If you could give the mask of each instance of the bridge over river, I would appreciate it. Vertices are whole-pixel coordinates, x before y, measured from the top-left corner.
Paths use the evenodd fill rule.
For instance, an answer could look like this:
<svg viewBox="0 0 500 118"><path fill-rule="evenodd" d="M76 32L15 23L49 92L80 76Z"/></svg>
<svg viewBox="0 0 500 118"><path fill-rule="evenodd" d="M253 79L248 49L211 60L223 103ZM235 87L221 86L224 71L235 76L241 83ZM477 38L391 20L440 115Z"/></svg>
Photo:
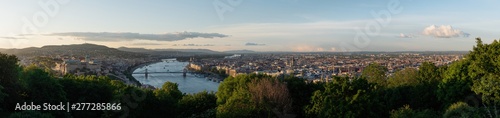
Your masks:
<svg viewBox="0 0 500 118"><path fill-rule="evenodd" d="M145 78L147 79L149 74L155 74L170 73L183 73L182 76L185 77L186 77L187 72L188 73L192 73L186 70L188 69L183 69L183 70L178 72L172 71L166 70L168 71L160 71L148 72L148 71L147 67L144 71L140 71L132 73L133 74L144 74Z"/></svg>
<svg viewBox="0 0 500 118"><path fill-rule="evenodd" d="M149 64L142 67L136 69L132 72L132 76L142 84L145 85L149 85L153 86L157 88L161 88L164 83L168 81L169 82L178 83L178 89L185 93L197 93L205 90L208 91L217 91L218 89L219 83L209 79L212 77L207 77L203 75L199 74L195 72L185 70L185 68L190 62L180 62L173 59L171 60L155 63ZM186 74L184 77L184 72Z"/></svg>

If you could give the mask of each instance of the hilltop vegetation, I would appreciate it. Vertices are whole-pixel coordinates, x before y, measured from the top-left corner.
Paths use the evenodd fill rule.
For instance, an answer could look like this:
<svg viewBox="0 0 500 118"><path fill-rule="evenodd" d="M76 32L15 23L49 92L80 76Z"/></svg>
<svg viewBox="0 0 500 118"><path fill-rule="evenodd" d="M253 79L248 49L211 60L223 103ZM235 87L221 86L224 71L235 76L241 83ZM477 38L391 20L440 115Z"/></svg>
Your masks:
<svg viewBox="0 0 500 118"><path fill-rule="evenodd" d="M417 69L406 69L396 72L394 76L388 77L384 75L384 67L374 63L367 67L361 77L333 77L332 81L325 83L307 83L301 79L288 76L273 77L269 76L252 74L226 78L221 84L217 93L202 92L195 94L183 94L177 87L175 83L166 82L160 89L152 90L126 85L121 82L104 77L67 75L61 78L55 78L43 70L33 66L27 67L19 67L16 56L0 54L0 86L1 116L21 117L25 116L34 117L146 117L271 117L383 117L401 118L416 117L462 117L466 118L493 117L499 117L500 85L500 43L496 40L489 44L485 44L477 38L477 44L462 60L455 62L448 66L437 67L431 63L425 63ZM15 105L22 102L47 103L69 102L112 103L121 103L124 109L120 111L73 111L69 112L61 111L14 111Z"/></svg>
<svg viewBox="0 0 500 118"><path fill-rule="evenodd" d="M7 49L1 52L14 55L21 56L37 56L58 55L90 55L102 57L104 56L108 57L125 58L137 58L147 56L147 54L138 53L122 51L112 48L106 47L106 46L91 44L77 44L73 45L69 45L51 46L44 46L40 48L30 47L32 48L16 49Z"/></svg>

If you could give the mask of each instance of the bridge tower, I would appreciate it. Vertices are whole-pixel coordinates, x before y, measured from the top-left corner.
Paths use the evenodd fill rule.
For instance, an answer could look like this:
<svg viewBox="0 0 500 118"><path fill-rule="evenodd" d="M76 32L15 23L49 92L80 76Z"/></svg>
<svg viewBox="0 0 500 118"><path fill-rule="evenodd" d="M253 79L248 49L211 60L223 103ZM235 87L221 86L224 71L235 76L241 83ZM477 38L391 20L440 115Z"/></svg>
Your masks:
<svg viewBox="0 0 500 118"><path fill-rule="evenodd" d="M186 77L187 71L185 68L183 71L183 77Z"/></svg>
<svg viewBox="0 0 500 118"><path fill-rule="evenodd" d="M148 79L148 69L146 67L145 72L145 79Z"/></svg>

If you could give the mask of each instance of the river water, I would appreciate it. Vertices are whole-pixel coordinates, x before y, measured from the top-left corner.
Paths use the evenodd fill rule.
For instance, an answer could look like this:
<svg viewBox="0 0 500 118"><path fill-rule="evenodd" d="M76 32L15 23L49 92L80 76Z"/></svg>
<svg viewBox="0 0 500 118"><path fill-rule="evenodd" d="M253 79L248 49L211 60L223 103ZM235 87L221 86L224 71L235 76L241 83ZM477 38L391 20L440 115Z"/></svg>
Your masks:
<svg viewBox="0 0 500 118"><path fill-rule="evenodd" d="M161 88L164 83L168 81L170 82L177 83L180 91L184 93L197 93L205 90L210 92L211 91L217 92L218 87L219 83L207 80L205 77L197 76L195 74L189 73L186 74L186 77L183 77L183 73L178 73L183 71L184 67L190 63L186 62L180 62L174 59L165 59L164 61L144 66L145 67L137 68L133 73L144 73L147 68L148 74L147 80L144 74L133 74L131 75L141 83L151 85L157 88ZM175 73L153 73L155 72L177 72Z"/></svg>

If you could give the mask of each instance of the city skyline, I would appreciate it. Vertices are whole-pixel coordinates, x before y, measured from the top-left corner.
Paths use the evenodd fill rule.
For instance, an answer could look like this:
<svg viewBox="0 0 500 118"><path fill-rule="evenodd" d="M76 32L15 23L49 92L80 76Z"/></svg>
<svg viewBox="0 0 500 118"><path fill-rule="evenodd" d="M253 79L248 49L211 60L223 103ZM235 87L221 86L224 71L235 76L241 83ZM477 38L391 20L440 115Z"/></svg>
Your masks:
<svg viewBox="0 0 500 118"><path fill-rule="evenodd" d="M121 47L156 49L208 49L217 51L238 50L274 51L317 52L368 51L464 51L472 49L476 37L481 37L486 44L499 37L500 30L496 30L495 24L500 24L499 16L495 16L495 5L500 2L487 0L475 1L423 1L401 0L371 1L330 1L274 0L269 1L259 0L215 0L197 1L193 0L177 1L98 1L54 0L42 0L34 2L26 0L17 1L3 1L0 5L4 10L0 11L0 18L5 19L0 24L0 48L15 48L38 47L49 45L62 45L88 43L103 45L116 48Z"/></svg>

